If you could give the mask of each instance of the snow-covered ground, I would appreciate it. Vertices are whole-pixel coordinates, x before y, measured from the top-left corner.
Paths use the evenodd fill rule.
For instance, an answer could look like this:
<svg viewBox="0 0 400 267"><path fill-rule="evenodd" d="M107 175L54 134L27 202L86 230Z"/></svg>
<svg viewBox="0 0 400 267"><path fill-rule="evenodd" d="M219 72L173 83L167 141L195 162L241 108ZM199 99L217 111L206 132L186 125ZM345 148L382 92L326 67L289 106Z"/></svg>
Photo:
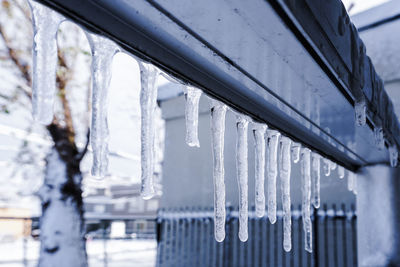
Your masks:
<svg viewBox="0 0 400 267"><path fill-rule="evenodd" d="M135 266L146 267L155 266L156 250L157 244L155 240L107 240L105 247L106 247L106 254L107 264L104 260L104 244L103 240L87 240L87 250L89 261L89 267L96 267L103 266L114 267ZM14 267L31 266L36 266L39 253L40 242L32 239L28 239L26 245L26 254L27 264L24 266L23 255L23 240L21 239L10 242L0 242L0 266Z"/></svg>

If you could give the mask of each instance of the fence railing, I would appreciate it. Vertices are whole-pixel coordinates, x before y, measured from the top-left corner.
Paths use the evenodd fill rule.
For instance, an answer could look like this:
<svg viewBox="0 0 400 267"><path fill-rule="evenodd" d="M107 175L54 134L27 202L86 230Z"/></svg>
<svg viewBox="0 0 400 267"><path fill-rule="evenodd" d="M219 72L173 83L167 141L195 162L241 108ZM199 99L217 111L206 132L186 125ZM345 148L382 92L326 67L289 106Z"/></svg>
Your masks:
<svg viewBox="0 0 400 267"><path fill-rule="evenodd" d="M313 223L313 253L309 253L304 250L304 236L300 208L292 210L292 250L288 252L283 251L283 227L282 212L278 212L277 222L271 225L266 217L261 218L255 217L253 212L250 212L249 223L249 240L244 243L238 240L238 212L228 208L226 224L226 237L223 243L216 242L214 238L213 214L211 209L178 209L160 210L157 225L157 237L158 241L157 256L157 266L301 266L357 266L356 227L356 215L354 206L348 207L341 205L340 207L323 205L319 210L314 210L312 217Z"/></svg>

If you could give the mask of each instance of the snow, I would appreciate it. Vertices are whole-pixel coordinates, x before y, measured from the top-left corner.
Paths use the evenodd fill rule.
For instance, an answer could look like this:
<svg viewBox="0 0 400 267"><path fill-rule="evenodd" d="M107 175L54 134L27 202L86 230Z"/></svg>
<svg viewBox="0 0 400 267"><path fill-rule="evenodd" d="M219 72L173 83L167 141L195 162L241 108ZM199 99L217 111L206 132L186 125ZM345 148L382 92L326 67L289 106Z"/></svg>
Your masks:
<svg viewBox="0 0 400 267"><path fill-rule="evenodd" d="M198 130L199 102L202 92L201 90L191 86L184 86L185 90L185 97L186 101L185 106L186 133L186 142L189 146L194 147L200 147L198 136Z"/></svg>
<svg viewBox="0 0 400 267"><path fill-rule="evenodd" d="M304 234L305 250L312 253L312 229L311 212L310 208L311 204L311 172L310 168L311 166L310 157L311 151L307 148L302 148L301 155L301 164L302 186L302 217Z"/></svg>
<svg viewBox="0 0 400 267"><path fill-rule="evenodd" d="M225 202L225 196L224 159L224 144L225 122L225 118L227 109L226 105L216 100L211 100L211 127L212 141L213 163L214 198L214 228L216 241L221 242L225 239L225 221L226 217Z"/></svg>
<svg viewBox="0 0 400 267"><path fill-rule="evenodd" d="M356 100L355 105L355 115L356 125L359 126L364 126L366 123L366 103L364 99L360 99L362 100Z"/></svg>
<svg viewBox="0 0 400 267"><path fill-rule="evenodd" d="M236 148L236 159L237 175L237 179L239 190L239 239L243 242L247 241L248 237L248 130L249 118L243 115L237 115L236 118L237 135Z"/></svg>
<svg viewBox="0 0 400 267"><path fill-rule="evenodd" d="M252 127L253 129L253 134L255 146L255 212L257 217L263 217L265 213L265 195L264 191L265 175L265 136L267 125L258 123L253 123Z"/></svg>
<svg viewBox="0 0 400 267"><path fill-rule="evenodd" d="M93 159L92 174L93 176L102 178L107 175L108 167L108 149L109 133L107 117L108 105L108 101L107 97L111 79L112 69L112 61L114 56L119 50L115 43L108 39L99 35L87 33L87 37L92 51L92 65L91 69L92 73L92 114L90 138L92 150L93 150Z"/></svg>
<svg viewBox="0 0 400 267"><path fill-rule="evenodd" d="M276 180L278 172L278 164L277 160L278 154L278 148L280 136L279 132L275 130L267 130L268 144L267 142L268 152L268 157L267 155L268 163L267 167L268 199L268 216L269 220L273 225L276 221L276 211L277 207L276 198Z"/></svg>
<svg viewBox="0 0 400 267"><path fill-rule="evenodd" d="M53 107L56 88L57 51L57 33L59 25L65 19L56 12L34 1L30 0L29 2L33 16L33 26L34 36L32 53L33 52L33 75L32 88L32 114L34 119L39 122L46 125L51 123L53 119Z"/></svg>
<svg viewBox="0 0 400 267"><path fill-rule="evenodd" d="M155 266L157 244L155 240L146 240L134 239L132 240L107 240L106 244L107 266L112 267L136 266L145 267ZM32 267L37 266L37 264L39 253L40 242L28 237L26 243L26 255L27 265L23 264L23 239L19 239L8 242L0 242L0 266L15 267L21 267L26 266ZM104 240L95 239L93 240L87 240L86 244L89 264L90 267L104 266Z"/></svg>
<svg viewBox="0 0 400 267"><path fill-rule="evenodd" d="M141 176L142 182L141 194L144 199L151 199L155 193L153 180L154 168L154 139L155 133L154 112L156 107L157 93L157 80L159 73L158 69L151 64L143 62L139 62L141 77L141 91L140 95L141 115L141 164L142 172Z"/></svg>
<svg viewBox="0 0 400 267"><path fill-rule="evenodd" d="M291 241L291 207L290 188L291 166L291 145L292 141L287 137L282 136L281 140L280 161L279 167L280 165L280 175L282 196L283 218L283 246L285 251L288 252L290 251L292 246Z"/></svg>

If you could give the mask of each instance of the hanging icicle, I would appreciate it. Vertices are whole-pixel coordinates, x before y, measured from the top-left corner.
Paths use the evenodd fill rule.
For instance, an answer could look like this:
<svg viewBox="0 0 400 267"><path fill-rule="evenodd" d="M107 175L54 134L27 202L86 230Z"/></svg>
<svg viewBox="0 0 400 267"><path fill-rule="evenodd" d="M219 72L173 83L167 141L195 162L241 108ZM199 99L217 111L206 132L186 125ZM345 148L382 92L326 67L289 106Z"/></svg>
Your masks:
<svg viewBox="0 0 400 267"><path fill-rule="evenodd" d="M199 106L199 102L202 92L201 90L191 86L184 86L185 90L185 98L186 102L185 107L186 132L186 142L189 146L194 147L200 147L198 136L198 128Z"/></svg>
<svg viewBox="0 0 400 267"><path fill-rule="evenodd" d="M290 187L291 165L291 145L292 141L287 137L283 136L281 139L280 162L279 167L280 165L280 175L282 196L283 218L283 247L286 252L290 251L292 246L291 237L291 208Z"/></svg>
<svg viewBox="0 0 400 267"><path fill-rule="evenodd" d="M301 155L301 164L302 186L302 213L303 225L305 246L305 250L311 253L312 251L312 232L311 213L310 209L311 203L311 178L310 161L310 157L311 151L307 148L302 148Z"/></svg>
<svg viewBox="0 0 400 267"><path fill-rule="evenodd" d="M396 167L398 163L398 150L396 145L390 145L389 147L389 151L390 163L391 167Z"/></svg>
<svg viewBox="0 0 400 267"><path fill-rule="evenodd" d="M32 113L33 119L43 124L47 125L51 123L53 119L53 107L56 88L57 54L57 35L58 27L65 18L51 9L35 1L29 0L28 2L31 8L33 28L33 52L32 106Z"/></svg>
<svg viewBox="0 0 400 267"><path fill-rule="evenodd" d="M248 238L248 126L249 120L246 116L242 115L237 115L236 118L237 135L236 148L236 159L237 179L239 191L239 238L242 242L246 242Z"/></svg>
<svg viewBox="0 0 400 267"><path fill-rule="evenodd" d="M338 175L340 179L343 179L345 175L345 171L344 167L340 166L338 166Z"/></svg>
<svg viewBox="0 0 400 267"><path fill-rule="evenodd" d="M268 216L269 220L273 225L276 221L276 181L278 170L277 158L278 154L278 147L280 135L279 131L273 130L267 130L268 144L268 163L267 167L268 187Z"/></svg>
<svg viewBox="0 0 400 267"><path fill-rule="evenodd" d="M333 162L334 161L329 161L330 168L331 170L335 170L337 167L337 163Z"/></svg>
<svg viewBox="0 0 400 267"><path fill-rule="evenodd" d="M151 64L143 62L139 62L141 81L140 103L141 107L141 168L142 172L141 177L142 184L141 189L141 194L144 199L150 199L155 193L153 180L154 170L154 143L155 133L154 112L156 107L157 93L157 86L156 84L159 71L156 67Z"/></svg>
<svg viewBox="0 0 400 267"><path fill-rule="evenodd" d="M358 177L357 174L353 173L352 172L353 178L353 190L352 190L355 195L357 195L358 191L357 185L357 181Z"/></svg>
<svg viewBox="0 0 400 267"><path fill-rule="evenodd" d="M326 158L324 158L322 159L323 163L323 167L324 175L326 176L330 176L331 171L330 160Z"/></svg>
<svg viewBox="0 0 400 267"><path fill-rule="evenodd" d="M300 159L300 154L301 144L294 142L292 144L292 149L291 147L293 161L294 163L298 163Z"/></svg>
<svg viewBox="0 0 400 267"><path fill-rule="evenodd" d="M264 191L265 171L265 136L267 125L258 123L253 123L253 134L255 146L255 212L257 217L263 217L265 214L265 195Z"/></svg>
<svg viewBox="0 0 400 267"><path fill-rule="evenodd" d="M225 203L225 192L224 169L224 144L225 122L225 117L227 109L226 105L216 100L211 100L211 123L212 141L213 163L214 196L214 230L215 238L217 242L222 242L225 237L225 222L226 218Z"/></svg>
<svg viewBox="0 0 400 267"><path fill-rule="evenodd" d="M312 151L311 158L311 166L312 164L311 176L312 188L313 188L312 192L313 194L312 203L315 208L319 208L320 206L320 157L317 153L313 152Z"/></svg>
<svg viewBox="0 0 400 267"><path fill-rule="evenodd" d="M348 181L347 186L349 191L353 191L354 181L354 173L350 171L348 171Z"/></svg>
<svg viewBox="0 0 400 267"><path fill-rule="evenodd" d="M118 46L110 40L102 36L90 33L86 33L92 52L92 62L91 66L92 74L92 115L90 137L91 145L93 152L93 156L92 175L101 178L107 174L108 164L108 146L109 134L107 118L107 109L108 103L107 96L112 74L112 61L114 56L119 50Z"/></svg>

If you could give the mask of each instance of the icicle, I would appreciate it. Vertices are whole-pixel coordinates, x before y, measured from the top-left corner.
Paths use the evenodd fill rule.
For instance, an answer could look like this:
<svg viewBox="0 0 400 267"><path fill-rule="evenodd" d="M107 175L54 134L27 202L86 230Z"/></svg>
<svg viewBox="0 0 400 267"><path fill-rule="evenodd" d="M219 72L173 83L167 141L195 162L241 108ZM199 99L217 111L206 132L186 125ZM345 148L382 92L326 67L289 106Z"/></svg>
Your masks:
<svg viewBox="0 0 400 267"><path fill-rule="evenodd" d="M381 150L385 148L385 143L383 129L382 127L375 127L374 129L375 143L378 149Z"/></svg>
<svg viewBox="0 0 400 267"><path fill-rule="evenodd" d="M311 192L310 155L311 151L307 148L302 148L301 155L301 164L302 186L302 214L305 246L305 250L311 253L312 251L312 230L311 217L310 219L311 213L310 209L311 203Z"/></svg>
<svg viewBox="0 0 400 267"><path fill-rule="evenodd" d="M264 192L265 170L265 136L267 125L258 123L253 123L253 132L255 147L255 208L256 216L263 217L265 213L265 196Z"/></svg>
<svg viewBox="0 0 400 267"><path fill-rule="evenodd" d="M292 145L292 149L291 147L293 161L294 163L298 163L300 159L300 153L301 145L298 143L293 142Z"/></svg>
<svg viewBox="0 0 400 267"><path fill-rule="evenodd" d="M92 51L92 63L91 67L92 75L92 115L90 137L91 144L93 152L93 156L92 175L98 177L103 177L107 174L108 164L108 145L109 133L107 119L107 108L108 104L107 97L108 89L110 84L112 72L112 64L113 56L117 53L119 49L115 43L108 39L99 35L87 33L87 37Z"/></svg>
<svg viewBox="0 0 400 267"><path fill-rule="evenodd" d="M275 130L267 130L268 144L268 163L267 167L268 185L268 216L269 220L273 225L276 221L276 180L278 171L277 160L278 152L278 148L280 133Z"/></svg>
<svg viewBox="0 0 400 267"><path fill-rule="evenodd" d="M236 157L237 179L239 190L239 238L242 242L246 242L248 238L248 125L249 121L247 117L243 115L237 115L236 121L237 132L236 153Z"/></svg>
<svg viewBox="0 0 400 267"><path fill-rule="evenodd" d="M353 191L354 179L354 173L350 171L348 173L348 181L347 186L349 191Z"/></svg>
<svg viewBox="0 0 400 267"><path fill-rule="evenodd" d="M361 100L357 100L355 104L355 113L356 125L359 126L364 126L366 123L366 103L364 99L359 99Z"/></svg>
<svg viewBox="0 0 400 267"><path fill-rule="evenodd" d="M35 1L29 0L28 2L32 11L33 31L33 63L32 98L32 115L35 120L43 124L47 125L51 123L53 119L53 106L56 89L57 52L57 33L59 25L65 19L61 15L49 8Z"/></svg>
<svg viewBox="0 0 400 267"><path fill-rule="evenodd" d="M330 161L329 159L323 158L323 168L324 174L325 176L329 176L331 172L331 166Z"/></svg>
<svg viewBox="0 0 400 267"><path fill-rule="evenodd" d="M398 150L396 145L390 145L389 147L389 151L390 163L391 167L396 167L398 163Z"/></svg>
<svg viewBox="0 0 400 267"><path fill-rule="evenodd" d="M280 161L280 172L281 186L282 196L283 218L283 247L286 252L290 251L292 246L291 237L291 208L290 187L291 165L291 140L287 137L282 137L281 140Z"/></svg>
<svg viewBox="0 0 400 267"><path fill-rule="evenodd" d="M338 175L340 179L343 179L345 175L345 171L344 167L340 166L338 166Z"/></svg>
<svg viewBox="0 0 400 267"><path fill-rule="evenodd" d="M185 108L186 130L186 142L189 146L194 147L200 147L198 136L198 124L199 102L202 92L201 90L191 86L185 86L185 97L186 101Z"/></svg>
<svg viewBox="0 0 400 267"><path fill-rule="evenodd" d="M311 157L312 170L311 173L311 178L313 190L313 205L316 209L320 207L320 156L316 153L312 152Z"/></svg>
<svg viewBox="0 0 400 267"><path fill-rule="evenodd" d="M225 122L225 118L227 106L220 102L212 99L211 104L211 124L212 140L213 162L214 197L214 224L215 238L217 242L222 242L225 237L225 221L226 217L225 204L225 192L224 169L224 142Z"/></svg>
<svg viewBox="0 0 400 267"><path fill-rule="evenodd" d="M337 167L337 163L330 161L329 164L330 164L330 168L331 170L335 170Z"/></svg>
<svg viewBox="0 0 400 267"><path fill-rule="evenodd" d="M140 94L141 116L141 168L142 172L141 177L142 184L141 189L141 194L144 199L150 199L155 193L153 180L154 170L154 140L155 136L154 113L156 107L157 93L157 88L156 83L159 71L156 67L148 63L143 62L139 62L141 78L141 90Z"/></svg>
<svg viewBox="0 0 400 267"><path fill-rule="evenodd" d="M358 178L357 174L353 173L352 172L353 178L353 190L352 190L355 195L357 195L357 178Z"/></svg>

